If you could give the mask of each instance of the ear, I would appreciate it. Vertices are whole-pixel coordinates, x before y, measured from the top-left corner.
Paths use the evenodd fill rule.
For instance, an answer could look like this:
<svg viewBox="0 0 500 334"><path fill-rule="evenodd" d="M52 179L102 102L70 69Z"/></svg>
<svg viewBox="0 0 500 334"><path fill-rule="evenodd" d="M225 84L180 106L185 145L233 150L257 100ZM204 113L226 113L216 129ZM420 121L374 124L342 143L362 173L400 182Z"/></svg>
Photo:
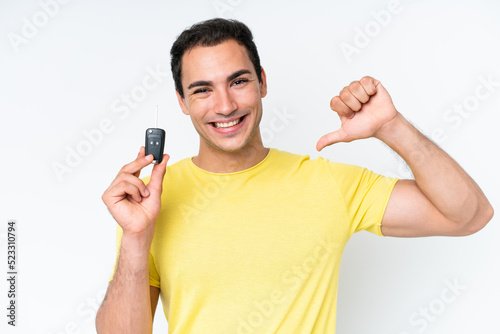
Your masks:
<svg viewBox="0 0 500 334"><path fill-rule="evenodd" d="M185 103L185 99L181 97L178 91L176 89L176 94L178 101L179 104L182 110L182 111L185 115L189 115L189 111Z"/></svg>
<svg viewBox="0 0 500 334"><path fill-rule="evenodd" d="M266 74L262 66L261 68L261 77L260 88L261 98L264 98L267 94L267 83Z"/></svg>

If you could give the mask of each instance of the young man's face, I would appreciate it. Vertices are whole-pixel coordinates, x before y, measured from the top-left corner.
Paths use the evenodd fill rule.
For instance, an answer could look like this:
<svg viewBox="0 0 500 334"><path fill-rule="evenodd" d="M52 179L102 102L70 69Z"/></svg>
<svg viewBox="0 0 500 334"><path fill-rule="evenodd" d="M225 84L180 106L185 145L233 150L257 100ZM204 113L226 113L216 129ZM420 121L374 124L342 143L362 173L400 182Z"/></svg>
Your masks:
<svg viewBox="0 0 500 334"><path fill-rule="evenodd" d="M182 60L182 84L184 91L184 100L177 94L180 106L185 114L190 116L195 127L201 138L200 150L207 149L229 152L235 152L261 142L259 126L262 115L262 103L261 98L265 97L267 90L265 74L262 70L262 82L259 83L257 75L245 48L233 40L229 40L218 45L210 47L196 47L184 54Z"/></svg>

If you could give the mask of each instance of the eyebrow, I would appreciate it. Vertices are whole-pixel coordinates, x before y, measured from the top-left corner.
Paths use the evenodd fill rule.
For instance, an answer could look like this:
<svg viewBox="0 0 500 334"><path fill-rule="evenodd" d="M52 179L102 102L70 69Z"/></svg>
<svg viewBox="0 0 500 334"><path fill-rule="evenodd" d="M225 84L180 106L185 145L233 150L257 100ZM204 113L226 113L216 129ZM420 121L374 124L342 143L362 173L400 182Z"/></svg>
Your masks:
<svg viewBox="0 0 500 334"><path fill-rule="evenodd" d="M213 86L213 82L211 81L199 80L201 81L196 81L190 84L187 88L189 90L196 87L203 86ZM227 81L230 81L244 74L251 74L251 71L247 69L242 69L235 72L229 76L227 77Z"/></svg>

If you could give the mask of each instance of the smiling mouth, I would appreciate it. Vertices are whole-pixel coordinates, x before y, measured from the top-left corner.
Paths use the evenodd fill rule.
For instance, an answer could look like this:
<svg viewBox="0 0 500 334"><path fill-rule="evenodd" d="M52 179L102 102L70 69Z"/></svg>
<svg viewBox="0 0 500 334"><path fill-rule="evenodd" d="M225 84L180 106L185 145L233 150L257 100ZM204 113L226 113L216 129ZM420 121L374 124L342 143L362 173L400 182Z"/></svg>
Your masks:
<svg viewBox="0 0 500 334"><path fill-rule="evenodd" d="M216 128L226 128L234 126L242 122L243 118L247 115L240 117L240 118L230 122L224 123L214 122L210 123Z"/></svg>

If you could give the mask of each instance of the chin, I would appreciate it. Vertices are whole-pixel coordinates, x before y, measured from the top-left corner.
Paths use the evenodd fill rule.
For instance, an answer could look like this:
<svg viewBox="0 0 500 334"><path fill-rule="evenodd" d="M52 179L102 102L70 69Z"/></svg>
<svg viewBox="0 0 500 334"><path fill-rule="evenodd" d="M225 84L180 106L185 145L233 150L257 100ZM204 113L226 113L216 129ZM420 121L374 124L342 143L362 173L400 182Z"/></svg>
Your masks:
<svg viewBox="0 0 500 334"><path fill-rule="evenodd" d="M223 145L217 144L211 146L221 151L227 153L235 153L241 151L247 146L246 143L242 143L238 144L233 144Z"/></svg>

